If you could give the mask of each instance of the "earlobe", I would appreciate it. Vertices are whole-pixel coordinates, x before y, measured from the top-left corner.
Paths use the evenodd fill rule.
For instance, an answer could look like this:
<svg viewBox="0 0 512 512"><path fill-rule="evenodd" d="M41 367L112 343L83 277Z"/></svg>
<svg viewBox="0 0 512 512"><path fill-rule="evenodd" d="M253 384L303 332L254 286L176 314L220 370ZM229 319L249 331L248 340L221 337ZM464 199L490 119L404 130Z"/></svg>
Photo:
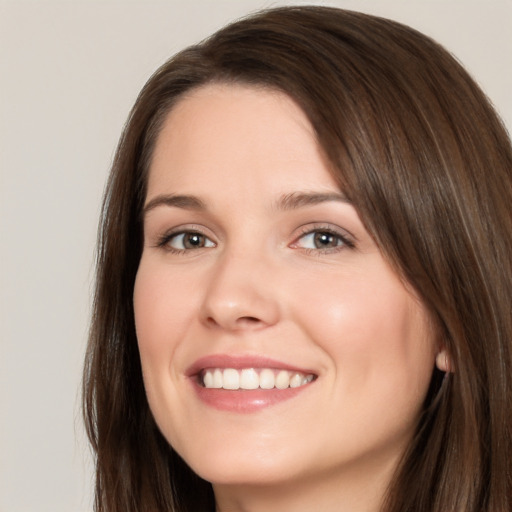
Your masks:
<svg viewBox="0 0 512 512"><path fill-rule="evenodd" d="M445 347L437 353L436 358L436 366L440 371L445 372L453 372L453 366L451 362L451 359Z"/></svg>

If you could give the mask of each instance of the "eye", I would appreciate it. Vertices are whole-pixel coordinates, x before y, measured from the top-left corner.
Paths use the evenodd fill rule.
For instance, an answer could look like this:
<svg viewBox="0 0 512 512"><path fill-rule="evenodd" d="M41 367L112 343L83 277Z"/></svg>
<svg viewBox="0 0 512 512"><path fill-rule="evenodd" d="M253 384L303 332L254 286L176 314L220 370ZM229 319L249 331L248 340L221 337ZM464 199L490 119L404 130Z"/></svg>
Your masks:
<svg viewBox="0 0 512 512"><path fill-rule="evenodd" d="M309 250L327 250L327 251L344 247L354 247L354 244L346 236L327 229L315 229L305 233L297 239L297 241L293 243L293 247L297 247Z"/></svg>
<svg viewBox="0 0 512 512"><path fill-rule="evenodd" d="M215 243L203 234L198 232L188 231L190 232L182 232L169 235L162 241L161 245L165 246L171 250L180 251L199 249L202 248L215 247Z"/></svg>

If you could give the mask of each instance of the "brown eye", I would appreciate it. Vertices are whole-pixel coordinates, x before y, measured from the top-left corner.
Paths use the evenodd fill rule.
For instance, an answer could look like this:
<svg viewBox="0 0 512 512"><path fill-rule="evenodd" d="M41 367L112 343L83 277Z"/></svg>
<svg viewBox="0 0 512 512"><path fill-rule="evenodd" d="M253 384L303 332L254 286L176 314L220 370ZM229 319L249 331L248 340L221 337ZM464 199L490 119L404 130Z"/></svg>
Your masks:
<svg viewBox="0 0 512 512"><path fill-rule="evenodd" d="M204 235L200 233L194 232L182 232L174 235L169 239L167 245L173 249L178 250L190 250L208 247L214 247L215 245L211 240Z"/></svg>
<svg viewBox="0 0 512 512"><path fill-rule="evenodd" d="M301 236L295 244L298 247L311 250L333 249L341 247L346 245L351 247L351 244L341 235L330 231L320 230L315 230Z"/></svg>
<svg viewBox="0 0 512 512"><path fill-rule="evenodd" d="M326 248L337 247L341 243L340 237L328 232L315 232L313 235L313 242L316 248Z"/></svg>

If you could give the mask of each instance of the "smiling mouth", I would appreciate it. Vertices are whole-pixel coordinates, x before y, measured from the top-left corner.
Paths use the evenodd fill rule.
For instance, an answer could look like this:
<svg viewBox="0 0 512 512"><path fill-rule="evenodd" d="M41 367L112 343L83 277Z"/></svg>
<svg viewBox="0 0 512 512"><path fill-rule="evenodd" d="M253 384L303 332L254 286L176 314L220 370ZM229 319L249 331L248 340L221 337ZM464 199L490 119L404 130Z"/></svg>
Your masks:
<svg viewBox="0 0 512 512"><path fill-rule="evenodd" d="M265 368L244 368L240 369L230 368L209 368L201 371L199 375L199 383L203 388L210 389L239 390L271 390L273 389L282 390L290 388L297 388L311 383L315 378L314 374L281 369Z"/></svg>

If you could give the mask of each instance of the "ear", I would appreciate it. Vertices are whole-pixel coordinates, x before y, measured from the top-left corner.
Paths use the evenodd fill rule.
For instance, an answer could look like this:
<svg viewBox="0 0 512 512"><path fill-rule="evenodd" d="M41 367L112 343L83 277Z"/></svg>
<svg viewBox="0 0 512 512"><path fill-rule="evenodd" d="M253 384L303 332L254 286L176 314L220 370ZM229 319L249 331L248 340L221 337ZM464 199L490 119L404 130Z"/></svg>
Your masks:
<svg viewBox="0 0 512 512"><path fill-rule="evenodd" d="M450 355L445 347L441 347L439 351L436 356L436 365L439 370L443 372L453 372L453 366Z"/></svg>

